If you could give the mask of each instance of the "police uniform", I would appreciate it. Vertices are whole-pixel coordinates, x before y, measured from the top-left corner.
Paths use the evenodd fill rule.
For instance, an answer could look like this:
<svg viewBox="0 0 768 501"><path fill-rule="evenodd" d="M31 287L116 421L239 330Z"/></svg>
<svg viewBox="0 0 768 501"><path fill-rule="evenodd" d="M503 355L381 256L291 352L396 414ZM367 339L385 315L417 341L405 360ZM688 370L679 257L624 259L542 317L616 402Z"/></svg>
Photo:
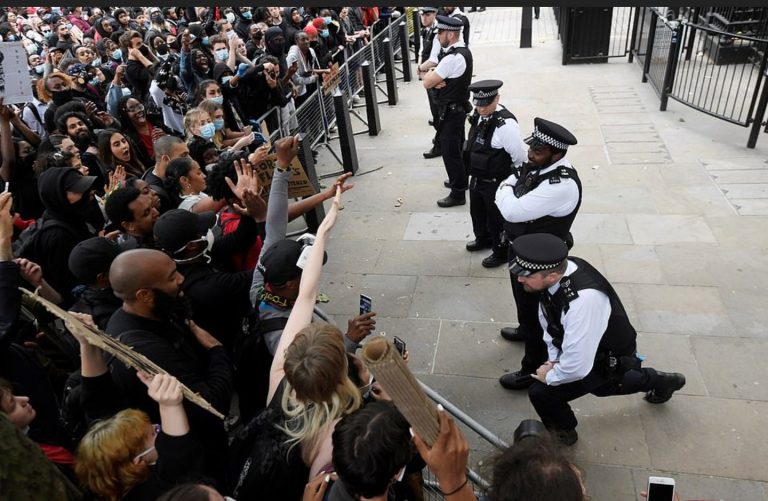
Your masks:
<svg viewBox="0 0 768 501"><path fill-rule="evenodd" d="M520 167L527 157L525 146L522 140L516 117L504 107L497 106L489 116L481 116L477 110L469 119L470 128L464 148L464 156L470 178L469 189L470 212L475 240L466 244L467 251L475 251L491 247L493 253L482 261L483 267L492 268L507 263L507 244L502 238L504 220L495 202L495 194L500 183L511 175L513 168ZM477 107L489 106L497 97L499 88L504 84L498 80L484 80L473 83L468 89L473 93L473 104Z"/></svg>
<svg viewBox="0 0 768 501"><path fill-rule="evenodd" d="M421 38L421 52L419 60L419 66L430 60L436 66L439 62L438 57L441 49L440 44L434 41L438 31L437 26L437 19L435 18L431 26L423 27L420 32ZM436 134L432 141L433 145L429 150L423 153L424 158L430 159L441 156L437 127L439 120L436 96L436 89L426 89L431 115L431 125L435 128ZM437 13L437 7L420 7L419 9L422 14L427 13Z"/></svg>
<svg viewBox="0 0 768 501"><path fill-rule="evenodd" d="M522 235L541 232L553 234L572 245L570 229L581 203L581 185L576 171L564 155L560 160L548 166L536 166L530 163L525 163L500 185L496 193L495 202L505 220L504 229L506 240L511 242ZM522 360L520 371L503 376L503 386L508 389L523 389L530 385L530 380L525 378L545 361L547 355L537 314L537 297L525 291L515 277L511 275L512 289L517 311L519 328L502 328L502 334L507 340L525 340L525 354ZM553 122L537 117L534 121L534 133L524 141L534 149L544 146L565 152L569 146L577 143L576 139L567 129ZM514 255L510 247L509 260L513 261ZM522 377L516 382L515 375Z"/></svg>
<svg viewBox="0 0 768 501"><path fill-rule="evenodd" d="M465 118L472 108L469 102L469 87L471 80L473 63L472 54L461 40L442 50L438 56L439 62L434 71L443 79L445 84L442 88L436 89L435 95L439 115L438 132L440 147L444 164L448 175L448 186L451 190L449 196L438 201L439 207L449 207L465 204L465 192L469 183L462 159L462 147L465 135ZM461 32L463 25L459 19L445 16L437 16L438 30Z"/></svg>
<svg viewBox="0 0 768 501"><path fill-rule="evenodd" d="M685 377L678 373L667 373L641 367L641 361L636 352L636 333L616 292L603 275L583 259L568 256L568 247L561 237L546 233L534 233L519 237L511 244L515 257L510 266L510 272L515 276L528 276L536 272L553 270L566 261L567 267L558 281L539 292L538 318L545 334L549 362L553 362L542 381L535 379L529 390L530 400L545 425L556 434L563 443L571 446L578 438L576 431L577 421L568 402L589 393L600 397L645 392L647 401L656 404L665 402L685 384Z"/></svg>

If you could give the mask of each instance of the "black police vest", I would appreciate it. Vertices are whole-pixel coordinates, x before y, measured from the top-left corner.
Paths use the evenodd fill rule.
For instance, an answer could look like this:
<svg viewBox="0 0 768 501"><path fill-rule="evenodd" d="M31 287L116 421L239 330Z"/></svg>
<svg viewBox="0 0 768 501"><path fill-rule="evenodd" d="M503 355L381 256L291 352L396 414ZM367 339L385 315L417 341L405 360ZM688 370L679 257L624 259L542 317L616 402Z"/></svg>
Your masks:
<svg viewBox="0 0 768 501"><path fill-rule="evenodd" d="M440 61L445 57L452 54L458 54L466 60L466 68L463 74L456 78L449 78L444 80L446 86L437 90L437 101L438 105L464 104L469 102L470 93L469 88L471 83L473 67L473 60L472 55L468 48L455 46L446 51L442 51L437 59Z"/></svg>
<svg viewBox="0 0 768 501"><path fill-rule="evenodd" d="M421 33L422 43L422 48L420 64L422 64L429 59L433 46L434 40L437 34L437 29L431 26L422 29Z"/></svg>
<svg viewBox="0 0 768 501"><path fill-rule="evenodd" d="M551 216L545 216L538 219L522 223L512 223L505 220L504 227L508 240L512 241L521 235L533 233L549 233L561 238L567 243L569 248L573 246L570 229L580 207L582 199L582 186L576 170L570 167L561 166L545 174L540 175L531 170L531 165L526 163L516 170L518 178L514 193L519 197L533 190L545 181L554 184L560 183L565 179L572 179L576 182L578 189L578 199L576 207L568 215L559 217Z"/></svg>
<svg viewBox="0 0 768 501"><path fill-rule="evenodd" d="M579 297L578 292L585 289L596 289L605 294L609 297L611 312L606 330L602 335L597 351L596 360L608 356L628 356L634 354L636 350L636 333L616 292L604 276L585 260L575 257L567 258L576 263L578 268L573 274L563 277L560 282L560 288L551 297L546 290L540 293L540 300L547 323L547 332L553 339L552 344L561 351L565 333L561 321L562 314L569 310L570 302Z"/></svg>
<svg viewBox="0 0 768 501"><path fill-rule="evenodd" d="M505 120L513 120L517 121L515 116L505 108L501 107L483 122L477 111L469 118L470 128L465 148L468 152L470 161L469 174L482 179L501 182L512 174L512 158L504 148L493 148L491 144L494 132L505 124Z"/></svg>

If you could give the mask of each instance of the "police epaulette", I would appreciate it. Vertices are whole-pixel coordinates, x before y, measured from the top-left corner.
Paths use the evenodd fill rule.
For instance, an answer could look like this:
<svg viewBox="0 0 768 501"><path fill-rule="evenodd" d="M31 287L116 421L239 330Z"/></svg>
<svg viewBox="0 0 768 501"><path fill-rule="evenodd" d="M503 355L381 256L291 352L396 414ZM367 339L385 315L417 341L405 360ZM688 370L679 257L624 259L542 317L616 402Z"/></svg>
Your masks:
<svg viewBox="0 0 768 501"><path fill-rule="evenodd" d="M561 280L560 287L565 298L569 302L570 302L579 297L578 292L572 288L572 283L570 277Z"/></svg>
<svg viewBox="0 0 768 501"><path fill-rule="evenodd" d="M502 127L505 123L505 118L499 115L497 118L497 125L496 123L497 128L498 128Z"/></svg>

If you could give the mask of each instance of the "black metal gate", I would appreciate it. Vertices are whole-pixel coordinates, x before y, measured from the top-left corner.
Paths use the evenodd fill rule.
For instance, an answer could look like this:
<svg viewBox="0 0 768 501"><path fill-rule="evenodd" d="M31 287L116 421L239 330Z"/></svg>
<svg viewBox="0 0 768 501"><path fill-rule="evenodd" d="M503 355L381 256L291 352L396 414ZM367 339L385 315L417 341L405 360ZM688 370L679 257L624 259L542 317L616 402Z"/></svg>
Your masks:
<svg viewBox="0 0 768 501"><path fill-rule="evenodd" d="M624 57L629 54L632 29L634 24L635 8L631 7L561 7L555 8L559 34L563 49L563 64L586 62L591 63L605 63L610 58Z"/></svg>

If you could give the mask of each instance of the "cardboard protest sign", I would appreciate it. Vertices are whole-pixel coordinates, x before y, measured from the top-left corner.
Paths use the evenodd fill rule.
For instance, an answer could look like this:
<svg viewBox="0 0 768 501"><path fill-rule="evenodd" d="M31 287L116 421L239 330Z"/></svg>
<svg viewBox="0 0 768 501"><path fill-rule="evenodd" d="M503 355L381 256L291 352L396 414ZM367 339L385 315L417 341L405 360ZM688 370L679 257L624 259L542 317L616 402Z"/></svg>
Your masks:
<svg viewBox="0 0 768 501"><path fill-rule="evenodd" d="M4 104L22 104L31 101L33 97L30 74L27 59L27 54L21 42L0 42L0 95L3 99Z"/></svg>
<svg viewBox="0 0 768 501"><path fill-rule="evenodd" d="M288 184L288 196L291 198L299 198L314 195L316 192L309 180L299 159L295 157L290 165L292 175ZM253 166L259 179L259 186L264 189L263 197L266 199L270 189L273 175L276 167L277 154L272 154L264 161Z"/></svg>

